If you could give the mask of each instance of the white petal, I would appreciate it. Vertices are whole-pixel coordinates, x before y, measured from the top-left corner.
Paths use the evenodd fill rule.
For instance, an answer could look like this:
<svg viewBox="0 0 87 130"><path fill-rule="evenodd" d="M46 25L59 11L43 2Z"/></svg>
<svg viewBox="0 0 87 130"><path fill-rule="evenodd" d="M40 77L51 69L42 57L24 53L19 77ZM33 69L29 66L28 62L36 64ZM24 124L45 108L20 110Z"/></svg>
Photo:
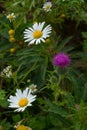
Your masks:
<svg viewBox="0 0 87 130"><path fill-rule="evenodd" d="M35 44L33 43L37 40L33 39L34 40L30 41L30 44Z"/></svg>
<svg viewBox="0 0 87 130"><path fill-rule="evenodd" d="M40 39L37 39L36 42L36 44L39 44L40 43Z"/></svg>
<svg viewBox="0 0 87 130"><path fill-rule="evenodd" d="M37 21L33 26L33 29L36 30L37 30L38 25Z"/></svg>
<svg viewBox="0 0 87 130"><path fill-rule="evenodd" d="M17 96L21 98L23 94L21 90L19 89L15 90L17 91L16 94Z"/></svg>
<svg viewBox="0 0 87 130"><path fill-rule="evenodd" d="M43 23L39 23L39 25L38 29L42 31L43 27L45 23L46 22L41 22Z"/></svg>
<svg viewBox="0 0 87 130"><path fill-rule="evenodd" d="M45 37L41 38L41 41L44 42L46 41L43 39Z"/></svg>
<svg viewBox="0 0 87 130"><path fill-rule="evenodd" d="M23 96L26 97L27 97L29 90L28 86L23 92Z"/></svg>
<svg viewBox="0 0 87 130"><path fill-rule="evenodd" d="M29 29L28 27L29 31L34 32L33 28L29 27Z"/></svg>

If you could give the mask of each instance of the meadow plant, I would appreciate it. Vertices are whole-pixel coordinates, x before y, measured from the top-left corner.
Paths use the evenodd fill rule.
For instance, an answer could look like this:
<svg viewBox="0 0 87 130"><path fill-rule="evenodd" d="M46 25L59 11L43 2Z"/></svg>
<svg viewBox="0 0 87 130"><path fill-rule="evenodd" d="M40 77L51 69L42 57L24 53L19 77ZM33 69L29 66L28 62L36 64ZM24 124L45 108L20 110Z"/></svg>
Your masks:
<svg viewBox="0 0 87 130"><path fill-rule="evenodd" d="M59 53L55 55L53 59L53 63L55 66L59 66L63 68L67 66L69 63L70 65L70 59L67 54L63 53Z"/></svg>
<svg viewBox="0 0 87 130"><path fill-rule="evenodd" d="M87 130L87 66L87 0L49 0L50 1L42 0L6 0L8 1L1 0L0 3L0 130L59 130Z"/></svg>

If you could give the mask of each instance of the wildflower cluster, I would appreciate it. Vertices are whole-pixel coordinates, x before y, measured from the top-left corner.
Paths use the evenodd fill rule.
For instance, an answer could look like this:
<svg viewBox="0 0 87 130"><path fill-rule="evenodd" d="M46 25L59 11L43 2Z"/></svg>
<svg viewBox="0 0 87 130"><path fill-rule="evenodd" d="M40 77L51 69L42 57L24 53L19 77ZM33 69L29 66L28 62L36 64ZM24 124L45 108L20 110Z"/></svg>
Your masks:
<svg viewBox="0 0 87 130"><path fill-rule="evenodd" d="M1 105L0 114L0 129L5 129L6 125L8 130L15 128L15 130L51 130L49 129L56 130L60 129L62 130L73 129L77 130L79 128L85 130L87 127L87 113L87 108L86 106L87 96L86 89L87 91L86 68L87 59L86 56L87 48L86 44L87 38L86 30L87 20L87 3L83 0L42 0L35 0L31 1L27 0L10 0L6 1L2 0L3 2L0 3L0 13L0 21L0 64L1 68L0 77L0 107ZM12 111L17 112L16 114L12 114ZM5 7L5 12L1 11ZM3 69L1 69L5 66L8 66ZM13 126L15 122L17 125ZM6 115L5 120L3 117ZM63 123L67 121L67 123Z"/></svg>
<svg viewBox="0 0 87 130"><path fill-rule="evenodd" d="M8 66L2 70L1 75L3 77L10 78L12 75L12 66L10 66L12 65Z"/></svg>
<svg viewBox="0 0 87 130"><path fill-rule="evenodd" d="M16 41L15 38L15 30L14 29L10 29L8 32L9 36L9 39L10 43L14 43ZM14 48L10 48L10 52L13 53L17 50L13 47Z"/></svg>
<svg viewBox="0 0 87 130"><path fill-rule="evenodd" d="M9 37L10 37L9 40L12 44L13 43L15 42L14 33L15 35L15 30L12 29L8 31Z"/></svg>

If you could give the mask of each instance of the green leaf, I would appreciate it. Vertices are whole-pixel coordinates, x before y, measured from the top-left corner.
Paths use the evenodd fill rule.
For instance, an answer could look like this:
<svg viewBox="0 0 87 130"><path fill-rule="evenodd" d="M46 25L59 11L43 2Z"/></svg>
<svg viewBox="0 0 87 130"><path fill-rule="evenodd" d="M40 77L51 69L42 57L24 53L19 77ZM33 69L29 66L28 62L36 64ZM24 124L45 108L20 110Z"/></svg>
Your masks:
<svg viewBox="0 0 87 130"><path fill-rule="evenodd" d="M49 112L52 112L61 116L61 117L65 117L69 115L68 114L67 111L66 111L54 103L50 102L52 101L46 100L46 102L49 108L48 109Z"/></svg>

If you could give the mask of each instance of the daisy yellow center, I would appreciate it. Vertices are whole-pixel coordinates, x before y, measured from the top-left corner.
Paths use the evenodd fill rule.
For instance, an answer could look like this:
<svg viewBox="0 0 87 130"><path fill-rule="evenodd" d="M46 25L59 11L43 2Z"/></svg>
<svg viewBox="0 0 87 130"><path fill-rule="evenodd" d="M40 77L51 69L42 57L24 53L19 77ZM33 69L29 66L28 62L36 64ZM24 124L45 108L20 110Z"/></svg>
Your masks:
<svg viewBox="0 0 87 130"><path fill-rule="evenodd" d="M37 30L33 33L33 37L37 39L41 37L43 34L43 32L39 30Z"/></svg>
<svg viewBox="0 0 87 130"><path fill-rule="evenodd" d="M36 88L33 86L30 87L32 91Z"/></svg>
<svg viewBox="0 0 87 130"><path fill-rule="evenodd" d="M47 5L46 8L46 10L49 10L50 9L50 5Z"/></svg>
<svg viewBox="0 0 87 130"><path fill-rule="evenodd" d="M9 19L12 19L15 18L11 15L8 16Z"/></svg>
<svg viewBox="0 0 87 130"><path fill-rule="evenodd" d="M26 98L21 98L18 104L20 107L23 107L27 105L28 103L28 99Z"/></svg>
<svg viewBox="0 0 87 130"><path fill-rule="evenodd" d="M28 127L27 127L23 125L19 125L17 128L17 130L28 130Z"/></svg>

